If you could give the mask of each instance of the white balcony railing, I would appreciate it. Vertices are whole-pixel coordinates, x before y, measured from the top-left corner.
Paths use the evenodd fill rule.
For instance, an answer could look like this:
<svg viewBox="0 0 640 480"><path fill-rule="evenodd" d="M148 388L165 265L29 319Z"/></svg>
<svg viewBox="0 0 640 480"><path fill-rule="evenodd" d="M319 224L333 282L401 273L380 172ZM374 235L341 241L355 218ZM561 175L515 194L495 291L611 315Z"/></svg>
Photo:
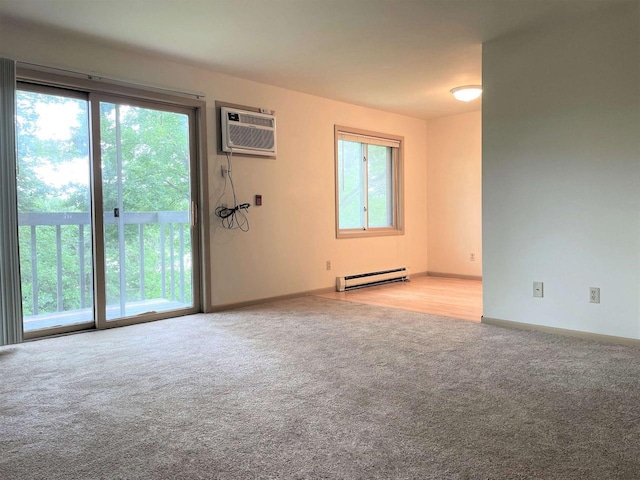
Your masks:
<svg viewBox="0 0 640 480"><path fill-rule="evenodd" d="M74 317L63 313L85 311L92 308L92 261L90 235L90 217L88 213L46 213L19 213L21 267L22 281L25 310L25 323L38 321L45 326L50 326L49 318ZM191 249L188 211L158 211L154 212L125 212L118 219L110 213L104 216L105 231L118 225L122 228L127 228L127 236L119 234L105 240L112 250L137 255L135 262L122 261L124 254L107 261L107 276L111 275L115 278L107 287L107 309L116 317L125 313L110 306L110 298L119 297L116 303L127 304L135 302L141 305L156 301L175 306L188 306L192 303L191 286ZM65 283L68 289L70 282L77 290L73 301L65 301ZM54 240L46 250L51 258L43 258L39 235L46 241ZM69 235L68 229L78 230ZM73 266L68 267L71 255Z"/></svg>

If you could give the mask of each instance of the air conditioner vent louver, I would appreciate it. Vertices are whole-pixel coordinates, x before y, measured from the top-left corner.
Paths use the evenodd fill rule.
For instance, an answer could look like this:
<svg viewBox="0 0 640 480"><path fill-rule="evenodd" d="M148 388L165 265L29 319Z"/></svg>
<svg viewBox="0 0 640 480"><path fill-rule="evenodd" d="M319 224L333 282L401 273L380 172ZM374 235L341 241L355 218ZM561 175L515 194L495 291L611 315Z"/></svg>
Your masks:
<svg viewBox="0 0 640 480"><path fill-rule="evenodd" d="M227 152L267 156L276 156L276 118L272 115L252 112L225 107L221 107L222 151Z"/></svg>
<svg viewBox="0 0 640 480"><path fill-rule="evenodd" d="M254 115L240 114L239 117L241 123L269 127L274 129L274 120L270 118L266 118L258 117Z"/></svg>
<svg viewBox="0 0 640 480"><path fill-rule="evenodd" d="M244 126L230 125L229 128L230 145L246 146L250 144L253 148L264 149L272 151L274 147L274 137L273 132L260 129L248 128Z"/></svg>

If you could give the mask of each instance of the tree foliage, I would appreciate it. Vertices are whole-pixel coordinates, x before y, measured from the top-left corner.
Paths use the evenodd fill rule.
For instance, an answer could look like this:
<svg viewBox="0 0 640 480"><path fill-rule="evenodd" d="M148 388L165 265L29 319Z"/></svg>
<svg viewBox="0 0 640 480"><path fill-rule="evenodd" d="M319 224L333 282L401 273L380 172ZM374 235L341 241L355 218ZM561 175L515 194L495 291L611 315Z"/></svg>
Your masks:
<svg viewBox="0 0 640 480"><path fill-rule="evenodd" d="M364 228L366 221L369 227L380 227L389 226L393 224L392 165L392 152L390 147L345 140L338 140L339 222L341 229L358 228ZM365 200L368 208L365 214ZM367 180L365 185L365 176Z"/></svg>
<svg viewBox="0 0 640 480"><path fill-rule="evenodd" d="M163 298L180 300L180 270L184 272L186 302L191 302L191 243L189 226L182 223L160 224L118 224L114 217L114 208L120 208L121 217L139 212L177 211L188 212L190 202L188 117L182 114L104 102L100 104L100 137L101 167L98 173L102 186L105 227L104 231L107 304L118 304L123 290L127 302L145 299ZM37 220L38 226L20 225L20 256L24 313L29 315L79 309L92 306L92 246L90 225L42 225L42 223L66 223L59 214L84 213L88 221L91 208L89 104L86 100L19 90L17 98L18 178L18 197L19 213L28 214L31 223ZM120 285L121 268L126 272L124 285Z"/></svg>

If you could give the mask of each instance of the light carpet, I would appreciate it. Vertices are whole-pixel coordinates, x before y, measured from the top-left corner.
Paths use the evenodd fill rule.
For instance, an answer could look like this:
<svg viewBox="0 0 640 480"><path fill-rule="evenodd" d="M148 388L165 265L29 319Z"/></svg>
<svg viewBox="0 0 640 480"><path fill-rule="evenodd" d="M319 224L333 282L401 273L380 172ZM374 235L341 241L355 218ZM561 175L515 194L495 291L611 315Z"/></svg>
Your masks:
<svg viewBox="0 0 640 480"><path fill-rule="evenodd" d="M0 479L12 479L444 479L640 479L640 349L533 332L518 331L393 309L307 297L213 314L202 314L134 326L47 339L0 348Z"/></svg>

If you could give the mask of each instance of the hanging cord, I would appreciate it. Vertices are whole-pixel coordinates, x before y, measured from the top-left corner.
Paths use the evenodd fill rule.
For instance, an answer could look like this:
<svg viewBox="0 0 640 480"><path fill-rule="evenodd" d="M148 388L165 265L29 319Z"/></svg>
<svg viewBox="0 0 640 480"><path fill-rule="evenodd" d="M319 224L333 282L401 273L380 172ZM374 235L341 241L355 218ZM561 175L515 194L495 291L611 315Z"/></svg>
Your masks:
<svg viewBox="0 0 640 480"><path fill-rule="evenodd" d="M231 158L232 154L226 153L227 163L227 168L225 176L225 184L222 193L216 203L218 205L215 210L215 215L220 218L224 228L231 230L238 229L244 232L249 231L249 222L246 214L250 205L249 203L238 204L232 176L231 165ZM231 187L233 199L233 207L221 205L220 202L226 193L227 185L227 178Z"/></svg>

